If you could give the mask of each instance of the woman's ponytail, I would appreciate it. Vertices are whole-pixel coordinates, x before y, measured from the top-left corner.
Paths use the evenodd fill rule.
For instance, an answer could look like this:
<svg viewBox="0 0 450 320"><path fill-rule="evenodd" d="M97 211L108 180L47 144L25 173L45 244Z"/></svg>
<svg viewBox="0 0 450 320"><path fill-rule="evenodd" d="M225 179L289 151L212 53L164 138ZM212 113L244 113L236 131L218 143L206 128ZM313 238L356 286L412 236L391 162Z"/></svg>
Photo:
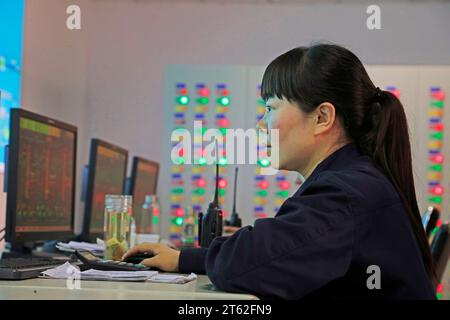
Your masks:
<svg viewBox="0 0 450 320"><path fill-rule="evenodd" d="M407 120L402 104L397 97L388 91L383 91L376 87L374 95L373 101L366 115L366 128L370 128L368 132L360 137L356 142L361 151L372 158L375 163L379 168L390 180L395 187L405 207L422 254L425 266L430 276L434 276L434 269L428 241L422 224L416 197L413 175L411 149Z"/></svg>

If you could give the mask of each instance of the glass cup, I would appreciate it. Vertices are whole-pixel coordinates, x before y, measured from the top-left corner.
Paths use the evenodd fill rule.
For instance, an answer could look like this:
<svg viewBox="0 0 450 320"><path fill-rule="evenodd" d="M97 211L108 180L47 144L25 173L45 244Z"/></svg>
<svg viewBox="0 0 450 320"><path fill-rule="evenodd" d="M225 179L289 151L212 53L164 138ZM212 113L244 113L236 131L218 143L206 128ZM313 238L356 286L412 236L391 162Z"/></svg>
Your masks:
<svg viewBox="0 0 450 320"><path fill-rule="evenodd" d="M121 260L121 258L129 248L130 240L130 225L132 214L132 196L124 195L105 195L105 216L104 231L105 251L104 258L108 260Z"/></svg>

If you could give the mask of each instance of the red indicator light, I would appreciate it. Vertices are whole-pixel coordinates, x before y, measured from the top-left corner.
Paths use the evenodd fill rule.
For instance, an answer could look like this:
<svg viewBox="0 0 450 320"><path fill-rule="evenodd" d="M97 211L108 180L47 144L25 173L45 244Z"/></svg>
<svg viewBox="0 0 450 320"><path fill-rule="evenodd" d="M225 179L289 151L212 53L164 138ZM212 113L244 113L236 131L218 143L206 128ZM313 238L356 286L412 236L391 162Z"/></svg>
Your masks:
<svg viewBox="0 0 450 320"><path fill-rule="evenodd" d="M227 187L227 181L223 179L219 179L218 185L220 189L221 187L222 189Z"/></svg>
<svg viewBox="0 0 450 320"><path fill-rule="evenodd" d="M445 98L445 93L443 91L439 91L432 94L432 95L435 99L440 100L444 100Z"/></svg>
<svg viewBox="0 0 450 320"><path fill-rule="evenodd" d="M201 96L206 97L204 96L209 96L210 92L209 93L209 89L205 88L201 88L203 89L199 89L198 94Z"/></svg>
<svg viewBox="0 0 450 320"><path fill-rule="evenodd" d="M223 218L227 218L229 214L228 211L222 209Z"/></svg>
<svg viewBox="0 0 450 320"><path fill-rule="evenodd" d="M278 185L280 189L284 190L288 190L290 187L290 182L288 181L280 181Z"/></svg>
<svg viewBox="0 0 450 320"><path fill-rule="evenodd" d="M444 125L441 123L439 123L431 127L435 130L438 131L443 131L444 129Z"/></svg>
<svg viewBox="0 0 450 320"><path fill-rule="evenodd" d="M400 97L400 92L396 89L394 90L392 90L391 93L396 97L399 99Z"/></svg>
<svg viewBox="0 0 450 320"><path fill-rule="evenodd" d="M177 208L175 211L175 215L178 217L183 217L184 215L184 210L181 208Z"/></svg>
<svg viewBox="0 0 450 320"><path fill-rule="evenodd" d="M442 186L437 186L432 189L432 193L435 195L441 195L443 194L443 190Z"/></svg>
<svg viewBox="0 0 450 320"><path fill-rule="evenodd" d="M260 189L267 189L269 186L269 182L265 180L263 180L259 182L258 185Z"/></svg>
<svg viewBox="0 0 450 320"><path fill-rule="evenodd" d="M222 118L224 119L220 119L218 122L218 123L220 127L228 127L229 125L229 120L226 118Z"/></svg>
<svg viewBox="0 0 450 320"><path fill-rule="evenodd" d="M197 186L200 187L205 187L206 185L206 180L202 178L201 178L197 180Z"/></svg>
<svg viewBox="0 0 450 320"><path fill-rule="evenodd" d="M435 163L442 164L444 159L444 158L442 154L439 154L431 158L431 161Z"/></svg>

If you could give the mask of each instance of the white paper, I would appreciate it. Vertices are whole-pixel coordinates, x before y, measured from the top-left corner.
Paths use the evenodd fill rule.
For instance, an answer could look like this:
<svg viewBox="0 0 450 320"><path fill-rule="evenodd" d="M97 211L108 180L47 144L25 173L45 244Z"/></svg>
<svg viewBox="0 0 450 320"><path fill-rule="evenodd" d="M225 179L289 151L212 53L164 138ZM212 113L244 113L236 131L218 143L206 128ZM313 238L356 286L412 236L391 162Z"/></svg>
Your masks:
<svg viewBox="0 0 450 320"><path fill-rule="evenodd" d="M99 251L103 251L104 250L104 246L94 243L82 242L70 241L69 243L65 243L59 242L58 245L63 247L67 247L72 249L79 250Z"/></svg>
<svg viewBox="0 0 450 320"><path fill-rule="evenodd" d="M40 276L47 278L62 279L66 279L68 278L75 273L80 272L78 267L76 267L72 265L68 262L67 262L62 265L42 272Z"/></svg>
<svg viewBox="0 0 450 320"><path fill-rule="evenodd" d="M79 274L81 280L92 280L115 281L146 281L164 283L169 283L182 284L196 279L197 278L196 274L192 273L190 275L172 274L161 274L157 271L107 271L91 269L81 272L80 272L78 268L72 265L68 261L65 264L45 271L41 273L41 277L45 278L62 279L66 279L75 275Z"/></svg>
<svg viewBox="0 0 450 320"><path fill-rule="evenodd" d="M170 283L183 284L194 280L197 279L197 275L193 273L187 276L186 275L174 274L159 274L160 273L157 274L146 281L153 282L166 283Z"/></svg>
<svg viewBox="0 0 450 320"><path fill-rule="evenodd" d="M71 241L68 243L58 242L55 247L59 249L59 250L67 252L74 252L77 250L85 250L98 254L102 254L104 251L104 242L103 244L98 241L97 240L97 244L93 243L81 242Z"/></svg>
<svg viewBox="0 0 450 320"><path fill-rule="evenodd" d="M159 271L106 271L91 269L81 272L82 277L80 278L85 279L100 278L109 279L113 280L118 278L125 279L139 279L143 281L147 280L152 277L157 275Z"/></svg>

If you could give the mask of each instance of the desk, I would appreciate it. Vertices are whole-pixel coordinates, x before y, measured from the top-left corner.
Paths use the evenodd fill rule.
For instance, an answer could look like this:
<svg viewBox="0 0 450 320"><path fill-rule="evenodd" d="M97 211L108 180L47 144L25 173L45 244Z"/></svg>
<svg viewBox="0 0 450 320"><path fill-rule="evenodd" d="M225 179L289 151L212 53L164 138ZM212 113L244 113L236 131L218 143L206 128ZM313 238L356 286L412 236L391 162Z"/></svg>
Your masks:
<svg viewBox="0 0 450 320"><path fill-rule="evenodd" d="M58 279L44 279L38 278L16 281L8 281L0 280L0 300L26 299L59 300L114 300L118 299L147 300L212 300L216 299L229 300L253 300L258 299L255 295L227 293L215 289L206 275L199 275L196 280L183 284L169 284L145 282L122 282L100 281L89 281L81 280L81 289L67 289L66 280Z"/></svg>

